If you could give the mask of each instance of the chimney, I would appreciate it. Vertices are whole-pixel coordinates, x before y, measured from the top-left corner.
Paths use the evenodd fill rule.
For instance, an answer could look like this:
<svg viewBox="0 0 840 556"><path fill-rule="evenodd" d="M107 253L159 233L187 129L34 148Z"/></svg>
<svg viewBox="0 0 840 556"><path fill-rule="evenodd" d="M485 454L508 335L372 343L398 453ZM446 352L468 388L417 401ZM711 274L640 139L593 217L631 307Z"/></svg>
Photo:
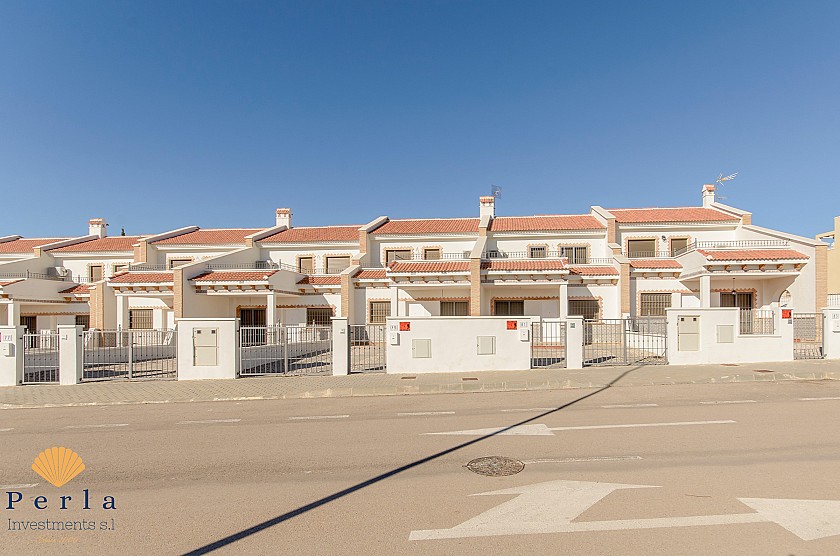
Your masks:
<svg viewBox="0 0 840 556"><path fill-rule="evenodd" d="M276 208L276 226L285 226L289 229L293 228L292 227L292 213L290 208Z"/></svg>
<svg viewBox="0 0 840 556"><path fill-rule="evenodd" d="M93 218L89 220L89 230L88 235L94 236L98 236L99 238L103 238L107 236L107 227L108 225L105 219L99 218Z"/></svg>
<svg viewBox="0 0 840 556"><path fill-rule="evenodd" d="M715 186L712 184L707 184L703 186L702 194L703 206L707 208L711 206L711 204L715 202Z"/></svg>
<svg viewBox="0 0 840 556"><path fill-rule="evenodd" d="M495 217L495 196L480 196L480 211L479 216L482 217L486 215L490 216L491 218Z"/></svg>

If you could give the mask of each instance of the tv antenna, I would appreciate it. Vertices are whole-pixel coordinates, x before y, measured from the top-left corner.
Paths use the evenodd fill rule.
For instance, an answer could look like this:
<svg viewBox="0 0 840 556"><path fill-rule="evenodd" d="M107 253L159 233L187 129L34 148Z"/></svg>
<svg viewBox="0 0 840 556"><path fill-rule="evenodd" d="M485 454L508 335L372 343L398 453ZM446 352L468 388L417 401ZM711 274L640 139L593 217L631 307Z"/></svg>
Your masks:
<svg viewBox="0 0 840 556"><path fill-rule="evenodd" d="M501 186L493 185L492 184L490 195L493 197L497 198L501 198L502 196L502 190Z"/></svg>
<svg viewBox="0 0 840 556"><path fill-rule="evenodd" d="M716 186L723 188L725 182L733 180L738 176L738 171L729 175L725 176L721 172L718 177L715 181ZM719 196L718 198L721 200L725 200L728 198L725 196Z"/></svg>

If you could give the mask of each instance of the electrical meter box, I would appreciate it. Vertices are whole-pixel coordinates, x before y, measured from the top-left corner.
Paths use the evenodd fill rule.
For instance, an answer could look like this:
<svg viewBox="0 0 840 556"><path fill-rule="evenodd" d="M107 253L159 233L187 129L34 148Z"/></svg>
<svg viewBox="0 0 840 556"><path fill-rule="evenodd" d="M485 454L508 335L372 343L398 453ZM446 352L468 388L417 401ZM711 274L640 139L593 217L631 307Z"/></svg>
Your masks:
<svg viewBox="0 0 840 556"><path fill-rule="evenodd" d="M431 358L431 339L412 339L412 358Z"/></svg>
<svg viewBox="0 0 840 556"><path fill-rule="evenodd" d="M678 322L678 351L699 351L699 344L700 316L680 316Z"/></svg>
<svg viewBox="0 0 840 556"><path fill-rule="evenodd" d="M496 336L477 336L477 355L493 355L496 353L495 344Z"/></svg>
<svg viewBox="0 0 840 556"><path fill-rule="evenodd" d="M7 357L11 357L15 355L14 350L15 344L7 342L0 344L0 355Z"/></svg>
<svg viewBox="0 0 840 556"><path fill-rule="evenodd" d="M217 365L218 357L218 328L196 328L193 331L194 366L213 366Z"/></svg>

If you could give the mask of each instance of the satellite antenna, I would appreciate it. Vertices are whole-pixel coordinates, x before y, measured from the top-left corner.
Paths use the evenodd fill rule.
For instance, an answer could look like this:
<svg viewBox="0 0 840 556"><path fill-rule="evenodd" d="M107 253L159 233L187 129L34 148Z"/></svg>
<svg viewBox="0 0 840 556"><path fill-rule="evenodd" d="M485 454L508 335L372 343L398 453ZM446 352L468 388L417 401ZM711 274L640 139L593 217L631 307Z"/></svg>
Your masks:
<svg viewBox="0 0 840 556"><path fill-rule="evenodd" d="M723 183L725 182L733 180L738 176L738 171L729 175L725 176L721 173L720 173L718 178L714 181L717 186L722 188L725 184ZM725 200L728 198L725 196L719 196L718 198L721 200Z"/></svg>
<svg viewBox="0 0 840 556"><path fill-rule="evenodd" d="M502 196L502 189L501 187L496 185L492 185L490 195L496 198L501 198Z"/></svg>

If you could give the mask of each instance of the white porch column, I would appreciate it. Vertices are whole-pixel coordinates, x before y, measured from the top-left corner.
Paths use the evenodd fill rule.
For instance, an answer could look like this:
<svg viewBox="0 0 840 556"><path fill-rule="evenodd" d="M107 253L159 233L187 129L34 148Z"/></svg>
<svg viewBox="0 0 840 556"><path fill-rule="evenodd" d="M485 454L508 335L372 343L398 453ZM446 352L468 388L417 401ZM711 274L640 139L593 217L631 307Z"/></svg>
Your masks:
<svg viewBox="0 0 840 556"><path fill-rule="evenodd" d="M404 316L400 314L399 293L399 288L395 286L391 288L391 316Z"/></svg>
<svg viewBox="0 0 840 556"><path fill-rule="evenodd" d="M20 304L15 302L13 300L8 303L6 310L7 310L6 325L10 327L17 327L20 323Z"/></svg>
<svg viewBox="0 0 840 556"><path fill-rule="evenodd" d="M711 307L711 275L705 275L700 277L700 298L701 308L707 308Z"/></svg>
<svg viewBox="0 0 840 556"><path fill-rule="evenodd" d="M561 282L559 288L559 318L562 320L566 320L568 317L568 282Z"/></svg>
<svg viewBox="0 0 840 556"><path fill-rule="evenodd" d="M270 291L266 297L266 323L269 327L277 324L276 311L276 292Z"/></svg>
<svg viewBox="0 0 840 556"><path fill-rule="evenodd" d="M116 298L116 321L117 327L126 330L129 328L129 305L128 296L124 295L118 295Z"/></svg>

